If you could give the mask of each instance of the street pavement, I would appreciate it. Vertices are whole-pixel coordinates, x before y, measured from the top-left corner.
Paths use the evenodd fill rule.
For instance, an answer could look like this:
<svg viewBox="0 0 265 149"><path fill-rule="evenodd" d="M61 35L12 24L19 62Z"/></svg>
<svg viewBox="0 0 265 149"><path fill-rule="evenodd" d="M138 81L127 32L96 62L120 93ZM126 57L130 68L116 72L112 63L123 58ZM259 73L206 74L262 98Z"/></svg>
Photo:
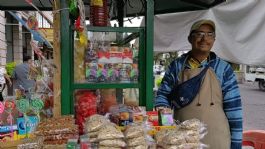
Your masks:
<svg viewBox="0 0 265 149"><path fill-rule="evenodd" d="M265 130L265 93L264 91L260 91L258 87L258 83L246 82L247 83L239 84L243 107L243 121L244 121L243 125L243 129L245 130L249 130L258 129Z"/></svg>

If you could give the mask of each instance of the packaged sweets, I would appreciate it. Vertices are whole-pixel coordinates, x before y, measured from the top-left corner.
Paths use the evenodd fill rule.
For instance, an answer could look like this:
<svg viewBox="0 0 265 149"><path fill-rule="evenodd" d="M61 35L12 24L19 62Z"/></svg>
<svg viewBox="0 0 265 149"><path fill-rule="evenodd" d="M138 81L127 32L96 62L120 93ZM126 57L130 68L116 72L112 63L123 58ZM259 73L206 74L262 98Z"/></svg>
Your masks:
<svg viewBox="0 0 265 149"><path fill-rule="evenodd" d="M127 145L131 147L133 146L137 146L142 145L146 146L147 144L146 139L145 141L145 136L141 135L143 136L139 136L131 139L127 139Z"/></svg>
<svg viewBox="0 0 265 149"><path fill-rule="evenodd" d="M85 128L87 132L93 132L97 131L102 127L108 122L105 118L104 116L95 114L96 115L91 115L93 116L89 117L88 121L86 121Z"/></svg>
<svg viewBox="0 0 265 149"><path fill-rule="evenodd" d="M126 144L123 140L119 139L114 139L112 140L103 140L99 142L100 147L101 146L112 147L125 147L126 145Z"/></svg>
<svg viewBox="0 0 265 149"><path fill-rule="evenodd" d="M123 133L114 126L112 125L114 124L108 124L101 128L98 134L98 140L102 140L115 139L119 139L124 138L124 137Z"/></svg>
<svg viewBox="0 0 265 149"><path fill-rule="evenodd" d="M123 49L122 58L122 63L131 63L129 64L133 63L133 54L132 50L128 47L124 47Z"/></svg>
<svg viewBox="0 0 265 149"><path fill-rule="evenodd" d="M97 71L98 67L96 63L87 63L85 64L86 68L85 72L86 80L89 82L96 82L97 80Z"/></svg>
<svg viewBox="0 0 265 149"><path fill-rule="evenodd" d="M127 126L125 132L124 131L125 136L127 139L136 138L142 136L144 134L144 130L142 126L138 125L130 125L132 126Z"/></svg>
<svg viewBox="0 0 265 149"><path fill-rule="evenodd" d="M97 80L97 82L106 82L107 78L107 70L105 64L100 64L102 63L98 64L97 75L96 74Z"/></svg>

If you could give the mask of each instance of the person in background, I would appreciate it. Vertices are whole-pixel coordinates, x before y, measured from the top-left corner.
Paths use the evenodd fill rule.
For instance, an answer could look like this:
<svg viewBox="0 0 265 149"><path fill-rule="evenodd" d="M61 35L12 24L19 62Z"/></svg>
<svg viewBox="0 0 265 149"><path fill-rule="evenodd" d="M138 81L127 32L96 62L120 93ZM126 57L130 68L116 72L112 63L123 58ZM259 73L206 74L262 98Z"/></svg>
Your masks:
<svg viewBox="0 0 265 149"><path fill-rule="evenodd" d="M3 96L2 94L5 88L6 84L6 80L7 80L9 85L12 86L12 81L11 81L9 76L8 76L5 68L4 67L0 67L0 101L4 101Z"/></svg>
<svg viewBox="0 0 265 149"><path fill-rule="evenodd" d="M12 78L14 79L14 88L16 89L23 90L28 98L29 96L30 98L29 93L32 90L34 90L36 81L31 75L32 75L32 72L36 72L36 70L33 65L33 62L30 56L25 56L22 64L16 66L13 72Z"/></svg>
<svg viewBox="0 0 265 149"><path fill-rule="evenodd" d="M201 142L209 146L210 149L241 149L242 143L242 111L241 98L236 78L232 68L228 63L220 58L213 52L211 50L216 38L216 33L215 31L216 27L214 22L210 20L199 20L192 25L189 33L188 40L192 47L190 51L173 61L166 72L159 89L158 90L155 102L155 107L159 110L163 110L174 107L174 119L182 121L189 119L196 118L207 124L207 129L208 133ZM197 76L205 67L207 67L205 75L201 82L198 92L194 94L193 98L185 98L187 99L180 98L172 99L170 95L175 93L175 85L179 86ZM194 87L190 84L184 92L188 93L192 91ZM185 101L183 105L178 103L182 103L181 100ZM186 106L185 103L189 103Z"/></svg>

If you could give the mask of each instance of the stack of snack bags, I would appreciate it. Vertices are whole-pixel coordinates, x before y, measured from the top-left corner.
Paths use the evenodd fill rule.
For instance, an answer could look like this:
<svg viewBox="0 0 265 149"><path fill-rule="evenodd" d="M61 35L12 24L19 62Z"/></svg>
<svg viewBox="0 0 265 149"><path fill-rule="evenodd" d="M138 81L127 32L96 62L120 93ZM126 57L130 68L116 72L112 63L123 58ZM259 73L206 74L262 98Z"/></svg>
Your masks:
<svg viewBox="0 0 265 149"><path fill-rule="evenodd" d="M152 148L153 140L147 133L148 129L147 125L143 124L139 124L141 125L128 125L126 128L125 132L124 132L127 143L128 149L147 149Z"/></svg>
<svg viewBox="0 0 265 149"><path fill-rule="evenodd" d="M74 138L78 138L78 127L75 123L73 116L61 116L63 117L56 118L52 118L46 119L39 123L35 132L35 135L38 136L42 136L44 139L44 145L50 146L52 148L60 148L57 146L61 145L65 145L67 143L68 139Z"/></svg>
<svg viewBox="0 0 265 149"><path fill-rule="evenodd" d="M208 146L201 143L200 140L207 134L205 124L196 119L192 119L183 122L174 129L168 130L170 129L164 129L158 132L155 136L158 146L164 149L201 149Z"/></svg>
<svg viewBox="0 0 265 149"><path fill-rule="evenodd" d="M98 144L98 149L120 149L126 146L126 144L124 140L124 136L122 132L118 129L117 129L116 125L108 121L104 116L98 115L94 115L87 119L85 126L85 131L88 134L90 142Z"/></svg>
<svg viewBox="0 0 265 149"><path fill-rule="evenodd" d="M38 137L34 138L30 138L29 140L29 138L21 140L22 144L21 142L17 147L17 149L42 149L43 147L43 137Z"/></svg>

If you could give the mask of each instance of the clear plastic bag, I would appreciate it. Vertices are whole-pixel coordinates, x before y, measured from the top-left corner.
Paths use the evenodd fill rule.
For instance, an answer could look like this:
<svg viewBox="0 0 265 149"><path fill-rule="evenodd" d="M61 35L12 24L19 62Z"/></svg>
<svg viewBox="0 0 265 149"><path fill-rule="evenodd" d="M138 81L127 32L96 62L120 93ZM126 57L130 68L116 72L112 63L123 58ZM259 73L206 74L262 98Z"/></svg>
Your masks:
<svg viewBox="0 0 265 149"><path fill-rule="evenodd" d="M191 136L198 135L199 135L200 139L204 138L204 137L207 133L207 128L206 124L205 124L199 120L197 119L189 119L191 120L187 120L181 123L180 126L181 130L185 130L187 131L187 135Z"/></svg>
<svg viewBox="0 0 265 149"><path fill-rule="evenodd" d="M144 145L148 145L145 139L145 136L140 136L140 137L129 139L127 141L127 145L131 147L134 146Z"/></svg>
<svg viewBox="0 0 265 149"><path fill-rule="evenodd" d="M98 140L102 140L115 139L119 139L124 138L124 136L122 132L115 127L113 123L109 123L107 124L103 127L100 130L98 134Z"/></svg>
<svg viewBox="0 0 265 149"><path fill-rule="evenodd" d="M119 139L115 139L113 140L104 140L99 142L100 147L101 146L112 147L125 147L126 145L126 144L123 140Z"/></svg>
<svg viewBox="0 0 265 149"><path fill-rule="evenodd" d="M151 136L149 134L148 136L148 131L151 130L151 126L149 122L146 120L148 120L147 118L142 122L144 123L140 124L128 125L125 131L125 133L127 144L128 147L139 148L139 149L151 146L155 144L155 142Z"/></svg>
<svg viewBox="0 0 265 149"><path fill-rule="evenodd" d="M125 131L124 134L127 139L136 138L142 136L143 136L144 132L144 128L140 125L129 125L131 126L127 126Z"/></svg>
<svg viewBox="0 0 265 149"><path fill-rule="evenodd" d="M99 146L98 149L122 149L119 147L113 147L103 146Z"/></svg>
<svg viewBox="0 0 265 149"><path fill-rule="evenodd" d="M18 145L17 148L18 149L41 149L43 148L43 144L44 138L42 137L36 137L38 138L30 139L26 139L22 140L23 143Z"/></svg>
<svg viewBox="0 0 265 149"><path fill-rule="evenodd" d="M169 131L165 136L163 139L163 143L164 142L167 144L178 145L186 143L185 137L185 133L180 131Z"/></svg>
<svg viewBox="0 0 265 149"><path fill-rule="evenodd" d="M96 137L97 138L99 131L93 131L95 132L90 132L86 134L90 137L88 138L95 138Z"/></svg>
<svg viewBox="0 0 265 149"><path fill-rule="evenodd" d="M147 145L139 145L137 146L129 147L126 149L149 149L149 146Z"/></svg>
<svg viewBox="0 0 265 149"><path fill-rule="evenodd" d="M202 149L207 147L207 146L200 143L185 143L187 144L175 145L167 145L162 148L166 149Z"/></svg>
<svg viewBox="0 0 265 149"><path fill-rule="evenodd" d="M101 115L96 115L98 114L91 116L86 122L85 126L86 126L85 128L86 132L93 132L97 131L109 121L103 116Z"/></svg>

